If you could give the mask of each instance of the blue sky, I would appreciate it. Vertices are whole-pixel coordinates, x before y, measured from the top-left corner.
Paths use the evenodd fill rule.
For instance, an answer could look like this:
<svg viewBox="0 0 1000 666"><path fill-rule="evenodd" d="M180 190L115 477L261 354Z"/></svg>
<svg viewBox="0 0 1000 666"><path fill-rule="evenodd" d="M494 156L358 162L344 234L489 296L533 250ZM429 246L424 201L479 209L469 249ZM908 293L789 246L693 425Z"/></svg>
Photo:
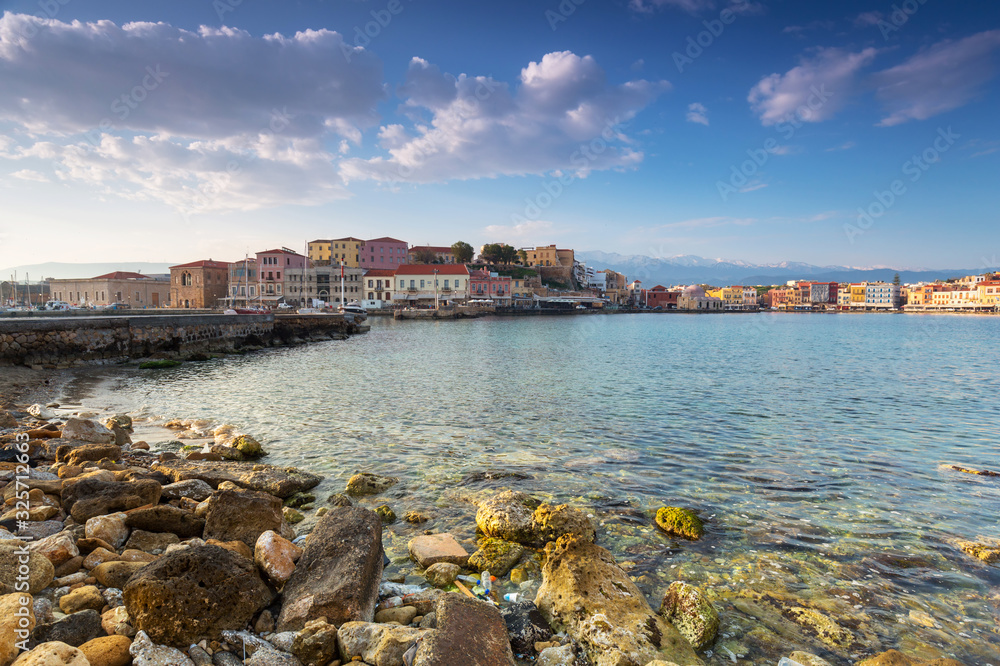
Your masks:
<svg viewBox="0 0 1000 666"><path fill-rule="evenodd" d="M1000 250L998 215L1000 10L993 2L866 2L811 3L771 0L578 0L496 3L405 0L277 2L226 0L122 2L39 0L0 5L0 267L39 261L186 261L210 257L230 260L268 246L298 246L316 237L392 235L416 244L508 242L519 246L545 244L664 257L689 254L761 263L797 261L826 265L962 268L995 268Z"/></svg>

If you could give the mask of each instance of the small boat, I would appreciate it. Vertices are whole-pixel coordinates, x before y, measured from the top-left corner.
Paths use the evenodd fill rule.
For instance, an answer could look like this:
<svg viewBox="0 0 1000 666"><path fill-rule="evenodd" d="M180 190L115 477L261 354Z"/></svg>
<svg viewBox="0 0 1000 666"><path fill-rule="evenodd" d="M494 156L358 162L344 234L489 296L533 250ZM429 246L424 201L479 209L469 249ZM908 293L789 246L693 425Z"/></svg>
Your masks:
<svg viewBox="0 0 1000 666"><path fill-rule="evenodd" d="M367 316L367 311L358 301L354 300L344 305L340 306L338 310L341 314L348 313Z"/></svg>

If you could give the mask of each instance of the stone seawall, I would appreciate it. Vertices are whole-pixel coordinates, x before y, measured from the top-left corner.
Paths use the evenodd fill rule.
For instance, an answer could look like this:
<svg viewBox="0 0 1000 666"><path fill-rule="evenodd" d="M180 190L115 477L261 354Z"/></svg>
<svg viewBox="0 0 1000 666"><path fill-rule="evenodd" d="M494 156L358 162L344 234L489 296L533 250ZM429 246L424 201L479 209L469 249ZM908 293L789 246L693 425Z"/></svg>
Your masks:
<svg viewBox="0 0 1000 666"><path fill-rule="evenodd" d="M84 363L114 362L164 353L231 351L247 346L256 347L297 342L307 339L342 337L358 331L357 325L336 316L280 316L268 315L209 315L162 315L134 317L98 317L0 320L0 365L21 365L58 367Z"/></svg>

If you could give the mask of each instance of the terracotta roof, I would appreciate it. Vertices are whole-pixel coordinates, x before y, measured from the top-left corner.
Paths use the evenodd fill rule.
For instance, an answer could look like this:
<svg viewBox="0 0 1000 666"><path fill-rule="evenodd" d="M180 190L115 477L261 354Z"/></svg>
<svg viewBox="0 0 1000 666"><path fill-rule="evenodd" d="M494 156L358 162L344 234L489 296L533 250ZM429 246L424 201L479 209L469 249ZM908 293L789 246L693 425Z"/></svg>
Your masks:
<svg viewBox="0 0 1000 666"><path fill-rule="evenodd" d="M287 254L295 256L304 256L297 253L282 249L275 249L271 250L268 250L255 253L259 255L266 254Z"/></svg>
<svg viewBox="0 0 1000 666"><path fill-rule="evenodd" d="M380 237L382 238L371 239L365 242L384 242L407 243L401 240L390 237Z"/></svg>
<svg viewBox="0 0 1000 666"><path fill-rule="evenodd" d="M367 277L386 277L395 275L395 269L369 269L364 275Z"/></svg>
<svg viewBox="0 0 1000 666"><path fill-rule="evenodd" d="M348 241L359 242L363 243L364 241L361 239L353 237L347 237L343 238L331 239L334 241Z"/></svg>
<svg viewBox="0 0 1000 666"><path fill-rule="evenodd" d="M216 261L209 259L211 260L202 260L169 267L171 270L177 268L193 268L197 267L208 268L229 268L229 262Z"/></svg>
<svg viewBox="0 0 1000 666"><path fill-rule="evenodd" d="M451 247L445 246L413 246L409 248L411 252L421 250L430 250L434 252L448 253L452 253Z"/></svg>
<svg viewBox="0 0 1000 666"><path fill-rule="evenodd" d="M435 270L440 275L469 275L467 267L463 264L410 264L399 266L394 273L396 275L433 275Z"/></svg>
<svg viewBox="0 0 1000 666"><path fill-rule="evenodd" d="M155 279L150 276L138 273L125 271L116 271L95 277L91 279L123 280L130 279Z"/></svg>

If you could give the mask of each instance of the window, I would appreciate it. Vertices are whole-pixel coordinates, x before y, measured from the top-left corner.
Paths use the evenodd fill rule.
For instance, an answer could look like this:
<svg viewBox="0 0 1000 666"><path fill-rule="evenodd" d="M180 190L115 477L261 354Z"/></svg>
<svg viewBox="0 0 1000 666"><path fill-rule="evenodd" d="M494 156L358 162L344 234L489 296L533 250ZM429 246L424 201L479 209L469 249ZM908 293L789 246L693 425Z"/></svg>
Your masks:
<svg viewBox="0 0 1000 666"><path fill-rule="evenodd" d="M444 288L447 289L449 288L449 281L450 280L446 279L444 281Z"/></svg>
<svg viewBox="0 0 1000 666"><path fill-rule="evenodd" d="M423 288L424 288L425 284L425 280L421 279L420 282L420 287Z"/></svg>

